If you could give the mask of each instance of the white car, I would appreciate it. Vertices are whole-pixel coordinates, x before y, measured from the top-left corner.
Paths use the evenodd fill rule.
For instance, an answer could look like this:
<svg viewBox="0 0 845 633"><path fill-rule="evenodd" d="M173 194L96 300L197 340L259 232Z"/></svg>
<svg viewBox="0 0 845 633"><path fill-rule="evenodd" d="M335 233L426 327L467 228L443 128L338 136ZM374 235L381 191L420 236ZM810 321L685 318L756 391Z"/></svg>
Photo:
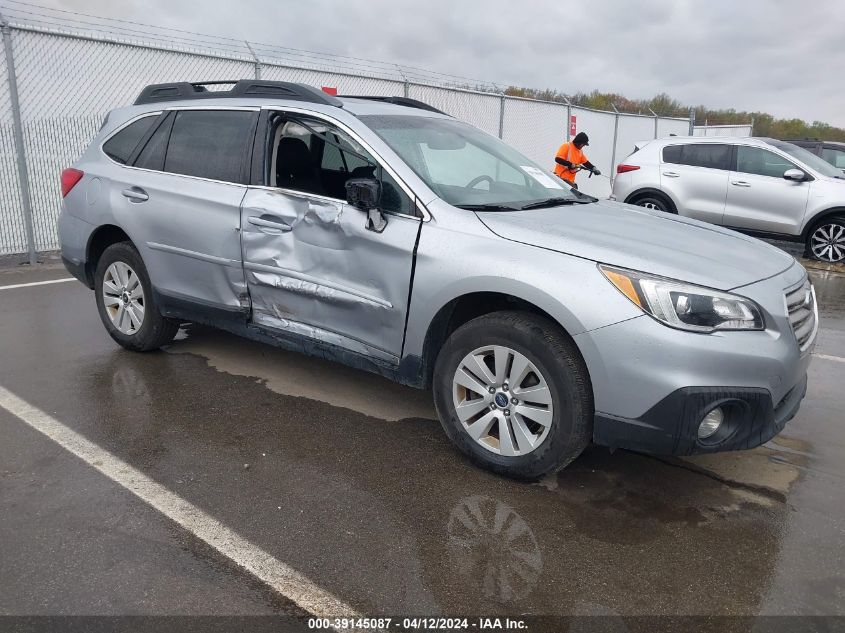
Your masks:
<svg viewBox="0 0 845 633"><path fill-rule="evenodd" d="M726 138L670 137L645 143L618 165L611 198L616 200L701 220L755 235L805 242L807 255L825 262L845 262L845 174L809 151L786 142L765 138Z"/></svg>

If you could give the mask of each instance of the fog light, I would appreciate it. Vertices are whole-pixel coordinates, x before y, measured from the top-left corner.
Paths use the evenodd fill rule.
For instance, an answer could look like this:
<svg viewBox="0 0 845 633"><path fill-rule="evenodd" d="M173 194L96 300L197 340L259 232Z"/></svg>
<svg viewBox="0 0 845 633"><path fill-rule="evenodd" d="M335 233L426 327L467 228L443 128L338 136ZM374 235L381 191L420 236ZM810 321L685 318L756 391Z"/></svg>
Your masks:
<svg viewBox="0 0 845 633"><path fill-rule="evenodd" d="M716 408L708 413L701 422L698 431L698 439L706 439L714 435L719 429L724 420L724 414L721 408Z"/></svg>

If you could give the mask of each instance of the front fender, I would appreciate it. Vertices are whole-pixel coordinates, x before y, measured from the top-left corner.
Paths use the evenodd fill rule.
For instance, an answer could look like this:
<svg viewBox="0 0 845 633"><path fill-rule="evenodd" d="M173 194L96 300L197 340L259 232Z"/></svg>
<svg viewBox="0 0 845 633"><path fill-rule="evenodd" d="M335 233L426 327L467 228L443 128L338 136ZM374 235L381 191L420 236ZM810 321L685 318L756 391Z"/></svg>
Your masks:
<svg viewBox="0 0 845 633"><path fill-rule="evenodd" d="M548 314L572 336L643 314L609 283L597 268L596 262L504 239L485 229L478 234L459 233L429 222L423 228L418 249L403 356L422 356L425 339L430 325L439 311L451 301L471 293L488 292L512 296L536 306Z"/></svg>

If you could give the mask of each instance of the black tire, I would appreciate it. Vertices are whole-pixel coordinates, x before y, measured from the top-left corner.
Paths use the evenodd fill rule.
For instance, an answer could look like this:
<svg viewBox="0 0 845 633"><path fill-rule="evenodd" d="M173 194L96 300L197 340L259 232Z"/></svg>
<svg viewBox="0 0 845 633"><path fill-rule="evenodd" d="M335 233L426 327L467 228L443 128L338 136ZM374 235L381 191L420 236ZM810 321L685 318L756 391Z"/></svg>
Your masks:
<svg viewBox="0 0 845 633"><path fill-rule="evenodd" d="M637 196L633 198L631 204L656 210L667 213L676 214L677 212L674 206L670 200L664 196L656 193L645 193Z"/></svg>
<svg viewBox="0 0 845 633"><path fill-rule="evenodd" d="M813 245L814 237L818 231L826 229L830 231L829 227L840 227L845 232L845 216L834 216L825 218L816 223L807 234L807 238L805 244L805 257L818 261L822 261L828 263L841 263L845 262L845 249L841 244L838 246L840 255L836 257L836 251L831 250L818 254L813 249Z"/></svg>
<svg viewBox="0 0 845 633"><path fill-rule="evenodd" d="M439 353L435 366L433 383L435 405L443 428L457 447L475 463L498 474L521 480L533 480L561 469L578 457L592 439L594 409L591 385L586 366L574 343L555 323L536 315L520 312L495 312L475 319L458 328L449 338ZM546 379L552 397L553 416L546 439L532 451L520 456L507 457L488 450L470 437L457 415L453 398L453 381L455 373L465 356L474 350L487 345L504 345L522 354L537 367Z"/></svg>
<svg viewBox="0 0 845 633"><path fill-rule="evenodd" d="M99 259L95 273L95 294L99 313L104 326L112 338L121 346L132 351L143 352L155 350L172 341L179 328L179 322L168 319L162 316L155 302L149 277L140 255L130 242L121 242L109 246ZM132 334L123 333L114 325L106 310L103 295L103 281L109 266L116 262L124 262L137 274L142 286L144 295L144 316L140 327Z"/></svg>

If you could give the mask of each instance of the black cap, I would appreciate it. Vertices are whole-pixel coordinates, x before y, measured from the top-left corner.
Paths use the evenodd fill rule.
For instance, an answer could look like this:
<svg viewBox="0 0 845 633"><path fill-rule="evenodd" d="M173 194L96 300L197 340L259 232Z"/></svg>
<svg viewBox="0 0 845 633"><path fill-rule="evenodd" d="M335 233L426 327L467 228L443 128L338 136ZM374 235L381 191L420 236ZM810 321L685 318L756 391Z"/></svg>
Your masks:
<svg viewBox="0 0 845 633"><path fill-rule="evenodd" d="M583 131L576 134L573 140L573 143L588 146L589 144L589 140L587 135Z"/></svg>

